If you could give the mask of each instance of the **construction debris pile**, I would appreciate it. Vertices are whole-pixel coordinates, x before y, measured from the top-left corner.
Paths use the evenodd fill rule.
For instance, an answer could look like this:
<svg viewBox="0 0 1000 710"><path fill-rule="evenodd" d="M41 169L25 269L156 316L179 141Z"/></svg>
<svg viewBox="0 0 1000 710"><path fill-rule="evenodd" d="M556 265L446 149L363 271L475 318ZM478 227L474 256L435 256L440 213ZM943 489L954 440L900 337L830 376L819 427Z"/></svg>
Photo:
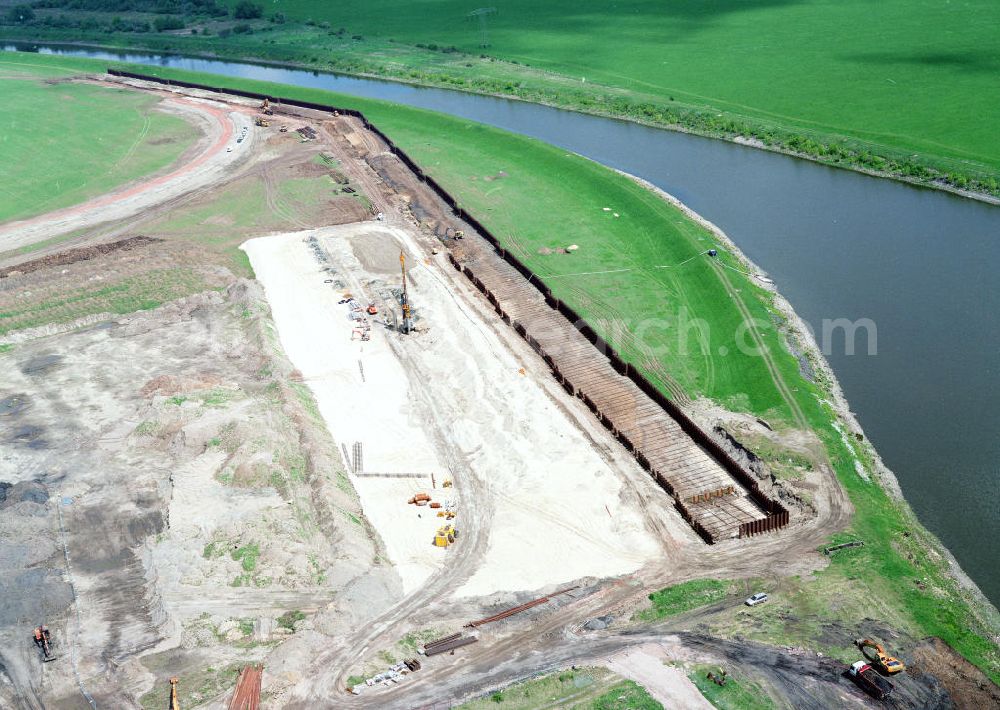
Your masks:
<svg viewBox="0 0 1000 710"><path fill-rule="evenodd" d="M433 501L430 495L424 492L418 492L406 502L419 507L426 506L437 511L437 517L450 521L457 516L457 505L455 501L449 499L443 503L437 501ZM458 530L451 524L445 524L437 530L433 540L433 546L444 548L454 543L458 536ZM451 480L445 480L443 487L452 487Z"/></svg>
<svg viewBox="0 0 1000 710"><path fill-rule="evenodd" d="M374 302L370 302L366 308L363 308L361 304L349 293L345 293L343 298L337 303L341 305L347 305L349 309L349 318L355 322L351 333L351 340L354 340L355 336L359 336L361 341L369 341L371 336L371 324L367 316L377 314L378 310Z"/></svg>
<svg viewBox="0 0 1000 710"><path fill-rule="evenodd" d="M304 126L297 129L296 130L300 135L304 141L314 140L317 139L318 135L315 129L310 126Z"/></svg>
<svg viewBox="0 0 1000 710"><path fill-rule="evenodd" d="M377 685L388 687L394 684L401 682L408 673L418 671L421 667L421 663L417 658L411 658L395 664L391 666L386 670L364 680L365 687L373 687ZM361 691L360 683L350 687L349 690L353 695L360 695Z"/></svg>

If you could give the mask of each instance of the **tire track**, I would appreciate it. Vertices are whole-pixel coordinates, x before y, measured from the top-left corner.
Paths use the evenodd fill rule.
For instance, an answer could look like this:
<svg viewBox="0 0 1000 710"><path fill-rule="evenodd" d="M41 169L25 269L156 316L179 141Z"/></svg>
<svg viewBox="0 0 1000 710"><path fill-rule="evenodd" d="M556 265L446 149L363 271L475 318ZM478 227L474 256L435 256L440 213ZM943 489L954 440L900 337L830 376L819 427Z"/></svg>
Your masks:
<svg viewBox="0 0 1000 710"><path fill-rule="evenodd" d="M799 428L806 430L810 429L808 422L797 401L785 382L766 344L756 327L754 319L746 305L729 280L728 276L716 262L712 263L718 277L741 313L748 331L753 339L756 346L774 384L785 401Z"/></svg>

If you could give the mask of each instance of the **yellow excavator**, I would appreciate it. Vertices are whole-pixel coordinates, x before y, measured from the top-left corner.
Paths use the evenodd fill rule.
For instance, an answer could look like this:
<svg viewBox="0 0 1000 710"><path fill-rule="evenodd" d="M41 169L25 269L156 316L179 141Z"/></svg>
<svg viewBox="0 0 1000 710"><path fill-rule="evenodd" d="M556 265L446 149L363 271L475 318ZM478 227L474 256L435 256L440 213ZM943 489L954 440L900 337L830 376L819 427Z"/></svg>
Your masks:
<svg viewBox="0 0 1000 710"><path fill-rule="evenodd" d="M871 664L878 670L887 674L894 674L905 670L905 664L897 658L887 655L882 645L870 639L857 639L855 643ZM874 651L875 657L872 657L866 650L868 647Z"/></svg>
<svg viewBox="0 0 1000 710"><path fill-rule="evenodd" d="M433 541L434 546L439 547L448 547L449 545L454 543L458 535L458 532L453 525L447 524L438 529Z"/></svg>
<svg viewBox="0 0 1000 710"><path fill-rule="evenodd" d="M177 684L179 680L176 676L169 679L171 688L170 703L170 710L180 710L180 706L177 693Z"/></svg>

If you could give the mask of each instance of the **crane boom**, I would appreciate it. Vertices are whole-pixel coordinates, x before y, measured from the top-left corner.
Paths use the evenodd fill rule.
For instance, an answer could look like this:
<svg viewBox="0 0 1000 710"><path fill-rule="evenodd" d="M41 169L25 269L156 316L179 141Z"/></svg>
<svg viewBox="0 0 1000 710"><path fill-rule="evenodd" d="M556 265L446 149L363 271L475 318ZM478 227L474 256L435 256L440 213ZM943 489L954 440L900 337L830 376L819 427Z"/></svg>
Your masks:
<svg viewBox="0 0 1000 710"><path fill-rule="evenodd" d="M905 664L897 658L888 655L882 645L870 639L857 639L856 644L862 652L878 669L890 674L894 674L899 672L905 670ZM872 659L865 651L866 647L874 650L876 656Z"/></svg>
<svg viewBox="0 0 1000 710"><path fill-rule="evenodd" d="M410 333L413 328L410 305L408 295L404 252L401 249L400 258L402 278L402 293L401 298L402 316L402 324L400 329L402 333Z"/></svg>

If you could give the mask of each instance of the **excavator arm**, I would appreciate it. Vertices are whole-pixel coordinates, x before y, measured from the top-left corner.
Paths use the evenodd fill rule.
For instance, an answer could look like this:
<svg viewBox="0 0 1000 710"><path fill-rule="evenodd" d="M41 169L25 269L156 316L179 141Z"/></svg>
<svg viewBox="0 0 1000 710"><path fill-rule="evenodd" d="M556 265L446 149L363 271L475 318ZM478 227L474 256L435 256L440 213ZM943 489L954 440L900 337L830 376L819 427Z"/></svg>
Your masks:
<svg viewBox="0 0 1000 710"><path fill-rule="evenodd" d="M865 656L874 665L880 670L889 674L894 674L905 670L905 664L897 658L887 655L882 645L870 639L857 639L856 644ZM874 652L874 657L870 657L865 648L871 648Z"/></svg>
<svg viewBox="0 0 1000 710"><path fill-rule="evenodd" d="M169 679L171 687L170 700L170 710L180 710L177 692L177 685L179 680L176 676Z"/></svg>

